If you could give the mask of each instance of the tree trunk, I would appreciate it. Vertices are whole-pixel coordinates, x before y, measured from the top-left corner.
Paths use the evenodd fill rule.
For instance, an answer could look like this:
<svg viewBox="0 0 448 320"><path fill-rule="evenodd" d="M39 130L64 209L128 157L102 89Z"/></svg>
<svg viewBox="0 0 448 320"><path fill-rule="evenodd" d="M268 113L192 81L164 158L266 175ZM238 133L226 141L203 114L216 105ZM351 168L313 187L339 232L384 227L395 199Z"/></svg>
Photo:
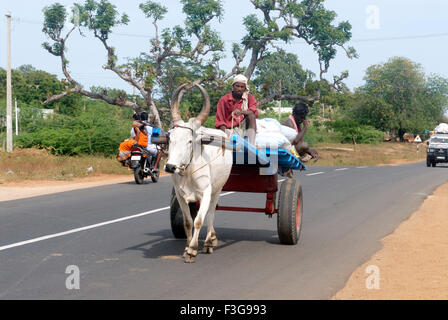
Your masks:
<svg viewBox="0 0 448 320"><path fill-rule="evenodd" d="M155 105L153 100L151 99L147 99L148 105L150 112L150 114L152 114L154 118L153 119L153 124L156 126L160 128L162 128L162 125L160 117L158 110Z"/></svg>
<svg viewBox="0 0 448 320"><path fill-rule="evenodd" d="M399 128L398 131L398 135L401 143L402 142L404 141L404 137L405 131L403 128Z"/></svg>

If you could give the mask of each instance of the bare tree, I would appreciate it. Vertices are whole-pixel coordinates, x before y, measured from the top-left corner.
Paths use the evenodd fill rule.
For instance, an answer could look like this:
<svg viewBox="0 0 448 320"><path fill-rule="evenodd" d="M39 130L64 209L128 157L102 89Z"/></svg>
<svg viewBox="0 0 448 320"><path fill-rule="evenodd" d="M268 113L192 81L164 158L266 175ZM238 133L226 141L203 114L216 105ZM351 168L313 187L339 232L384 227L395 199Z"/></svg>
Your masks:
<svg viewBox="0 0 448 320"><path fill-rule="evenodd" d="M125 14L120 14L114 5L106 0L88 0L83 4L74 4L72 22L74 26L63 35L65 23L68 14L65 8L58 2L43 9L45 17L43 31L53 42L53 44L44 43L43 47L50 53L60 58L63 73L67 81L65 91L47 98L42 104L47 104L62 98L71 93L78 93L93 99L100 99L110 104L139 110L147 108L152 116L154 124L158 126L162 125L159 114L152 97L157 80L162 74L162 64L169 57L179 57L202 63L209 53L223 52L224 46L217 33L208 26L209 22L216 18L220 19L223 11L219 0L182 0L184 12L187 16L184 27L177 26L159 31L158 21L162 19L167 12L167 8L153 1L147 1L139 6L146 17L150 19L155 29L155 37L150 41L152 50L147 54L143 54L136 58L128 60L125 64L117 65L118 58L114 47L110 46L108 41L114 27L128 24L130 18ZM121 79L138 90L145 102L145 106L140 105L123 95L113 98L105 92L94 92L84 89L82 85L72 77L68 69L68 60L66 56L66 47L68 38L77 28L82 36L85 30L90 31L103 45L107 53L107 61L103 69L112 71ZM212 59L216 59L215 55Z"/></svg>
<svg viewBox="0 0 448 320"><path fill-rule="evenodd" d="M319 80L324 82L336 90L344 89L343 80L348 77L348 72L344 72L339 76L334 76L332 83L323 77L328 71L331 60L335 58L338 47L343 49L349 58L357 57L356 51L351 47L344 47L351 37L351 26L348 21L341 22L337 25L332 25L337 13L327 10L323 5L324 0L250 0L256 9L261 11L264 20L260 20L254 13L243 18L247 33L239 44L233 44L233 55L235 63L231 71L222 78L227 79L243 70L246 77L251 77L258 63L268 55L270 50L277 49L276 42L280 41L286 43L300 39L312 46L317 55L320 69ZM301 100L309 103L320 98L320 91L318 90L315 95L309 97L301 95L284 94L280 91L264 97L260 104L265 104L273 100ZM246 55L250 55L250 62L245 70L240 66Z"/></svg>

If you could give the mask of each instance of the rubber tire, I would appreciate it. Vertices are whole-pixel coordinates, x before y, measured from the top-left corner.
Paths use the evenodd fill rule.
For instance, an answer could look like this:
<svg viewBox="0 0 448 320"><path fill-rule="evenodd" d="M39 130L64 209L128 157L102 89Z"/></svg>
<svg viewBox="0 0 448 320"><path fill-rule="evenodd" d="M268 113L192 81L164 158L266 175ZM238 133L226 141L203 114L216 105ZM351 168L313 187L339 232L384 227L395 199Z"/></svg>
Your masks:
<svg viewBox="0 0 448 320"><path fill-rule="evenodd" d="M183 215L179 204L173 187L171 195L170 208L170 217L171 229L173 234L176 239L186 239L186 234L183 219ZM197 212L197 208L195 203L189 203L190 210L193 220L196 218Z"/></svg>
<svg viewBox="0 0 448 320"><path fill-rule="evenodd" d="M296 245L299 240L302 226L303 216L303 199L302 188L298 180L288 179L281 184L279 195L278 204L277 227L279 239L281 244L290 245ZM297 213L299 216L299 221L297 226Z"/></svg>
<svg viewBox="0 0 448 320"><path fill-rule="evenodd" d="M431 162L429 158L427 158L426 162L426 166L429 167L431 166Z"/></svg>
<svg viewBox="0 0 448 320"><path fill-rule="evenodd" d="M157 183L159 179L160 173L160 161L157 169L159 169L159 170L155 176L151 175L151 179L153 183Z"/></svg>
<svg viewBox="0 0 448 320"><path fill-rule="evenodd" d="M432 161L432 167L436 167L436 161Z"/></svg>
<svg viewBox="0 0 448 320"><path fill-rule="evenodd" d="M142 184L144 179L143 171L140 165L139 167L138 165L137 169L134 170L134 177L136 184Z"/></svg>

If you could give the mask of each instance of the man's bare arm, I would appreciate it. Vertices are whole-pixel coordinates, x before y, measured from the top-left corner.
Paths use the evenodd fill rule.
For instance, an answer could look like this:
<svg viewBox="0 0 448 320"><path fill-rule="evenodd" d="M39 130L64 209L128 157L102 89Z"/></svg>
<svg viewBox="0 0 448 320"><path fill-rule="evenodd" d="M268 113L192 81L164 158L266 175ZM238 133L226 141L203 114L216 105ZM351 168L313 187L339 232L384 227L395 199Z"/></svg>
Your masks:
<svg viewBox="0 0 448 320"><path fill-rule="evenodd" d="M308 120L304 120L302 129L298 134L295 139L294 138L293 144L298 144L296 143L302 142L307 130L309 124Z"/></svg>

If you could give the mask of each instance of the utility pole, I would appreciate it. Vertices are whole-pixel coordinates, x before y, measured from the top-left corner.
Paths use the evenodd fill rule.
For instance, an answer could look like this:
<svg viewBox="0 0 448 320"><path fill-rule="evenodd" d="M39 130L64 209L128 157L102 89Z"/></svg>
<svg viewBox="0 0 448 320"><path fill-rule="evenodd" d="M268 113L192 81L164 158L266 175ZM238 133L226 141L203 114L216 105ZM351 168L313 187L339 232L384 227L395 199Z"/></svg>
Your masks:
<svg viewBox="0 0 448 320"><path fill-rule="evenodd" d="M18 113L17 98L15 98L15 125L16 137L18 134Z"/></svg>
<svg viewBox="0 0 448 320"><path fill-rule="evenodd" d="M11 153L13 151L12 128L12 103L11 80L11 11L6 16L8 20L8 24L7 47L7 89L6 100L7 108L6 125L7 131L6 129L7 141L7 152Z"/></svg>

